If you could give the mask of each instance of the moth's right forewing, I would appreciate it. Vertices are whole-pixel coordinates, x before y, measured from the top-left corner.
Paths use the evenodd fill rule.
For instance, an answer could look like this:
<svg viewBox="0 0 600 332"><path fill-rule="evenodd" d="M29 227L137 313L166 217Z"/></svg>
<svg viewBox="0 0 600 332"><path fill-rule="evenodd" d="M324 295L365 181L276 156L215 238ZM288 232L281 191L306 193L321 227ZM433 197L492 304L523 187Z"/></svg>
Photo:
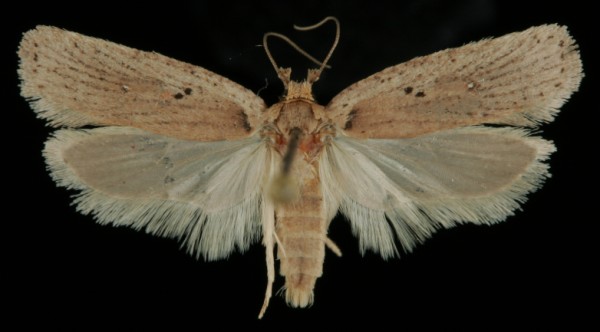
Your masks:
<svg viewBox="0 0 600 332"><path fill-rule="evenodd" d="M413 137L441 130L480 124L503 124L534 127L540 123L552 120L560 107L578 87L583 76L581 60L575 42L565 27L556 25L545 25L493 39L488 39L414 59L386 69L354 84L343 91L333 99L326 109L329 118L349 136L364 138L402 138Z"/></svg>
<svg viewBox="0 0 600 332"><path fill-rule="evenodd" d="M77 127L87 125L111 125L136 127L158 134L189 140L215 140L244 138L252 134L262 122L263 111L267 108L263 100L250 91L235 83L208 70L172 59L153 52L145 52L100 39L94 38L48 26L40 26L25 33L19 48L20 64L21 92L41 118L49 120L51 125Z"/></svg>

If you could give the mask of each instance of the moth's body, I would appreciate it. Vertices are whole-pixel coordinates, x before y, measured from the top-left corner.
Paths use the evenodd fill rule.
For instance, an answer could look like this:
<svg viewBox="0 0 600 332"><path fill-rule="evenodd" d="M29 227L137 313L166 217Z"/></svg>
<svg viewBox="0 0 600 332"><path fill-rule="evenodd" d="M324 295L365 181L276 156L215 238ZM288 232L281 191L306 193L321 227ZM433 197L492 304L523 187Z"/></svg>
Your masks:
<svg viewBox="0 0 600 332"><path fill-rule="evenodd" d="M306 82L292 82L289 83L288 92L284 100L271 106L266 112L266 117L274 120L261 128L262 135L270 137L274 148L283 155L287 150L287 144L289 141L291 131L295 128L299 129L301 134L299 148L305 155L304 157L308 162L312 162L315 157L321 150L323 146L324 137L323 133L329 134L327 129L332 127L330 123L324 121L324 107L315 103Z"/></svg>
<svg viewBox="0 0 600 332"><path fill-rule="evenodd" d="M325 252L325 242L329 219L326 214L318 169L318 161L324 145L331 137L331 125L323 122L324 107L315 103L308 83L291 81L288 86L288 90L284 100L270 107L266 112L274 119L273 123L265 126L263 133L273 147L283 159L288 150L292 131L299 133L296 156L291 161L289 173L285 175L290 183L274 184L272 190L290 190L297 191L292 199L277 205L275 209L275 231L279 239L278 253L280 274L285 277L286 300L292 307L304 307L312 303L314 286L317 278L321 276ZM274 193L273 200L279 200L278 194ZM290 188L279 188L279 186L287 186Z"/></svg>
<svg viewBox="0 0 600 332"><path fill-rule="evenodd" d="M339 25L335 44L318 71L310 70L306 82L290 82L290 70L279 69L268 54L287 90L283 100L269 108L254 92L208 70L161 56L56 28L41 26L26 33L19 47L21 92L41 118L47 119L52 126L61 127L46 144L44 153L51 175L59 185L81 191L74 201L79 211L93 214L100 223L130 226L156 235L181 238L191 253L209 260L223 259L236 250L243 251L260 239L265 247L268 283L260 318L267 308L275 278L275 250L279 259L279 271L285 278L286 300L291 306L304 307L312 302L315 283L322 273L326 246L339 255L340 251L327 236L328 225L338 211L346 216L363 252L370 250L386 258L398 256L397 242L407 252L438 230L466 222L489 225L506 219L550 175L545 161L555 149L553 144L529 131L553 119L561 106L578 87L583 75L577 46L564 26L545 25L443 51L388 68L348 87L323 107L315 102L311 91L339 38Z"/></svg>
<svg viewBox="0 0 600 332"><path fill-rule="evenodd" d="M318 175L316 161L310 163L303 158L298 158L291 170L290 175L299 183L299 196L296 201L278 206L275 210L276 232L280 242L278 249L279 267L280 274L285 277L286 301L294 307L304 307L311 303L313 298L313 290L317 278L321 276L325 252L325 244L328 222L325 212L320 180Z"/></svg>

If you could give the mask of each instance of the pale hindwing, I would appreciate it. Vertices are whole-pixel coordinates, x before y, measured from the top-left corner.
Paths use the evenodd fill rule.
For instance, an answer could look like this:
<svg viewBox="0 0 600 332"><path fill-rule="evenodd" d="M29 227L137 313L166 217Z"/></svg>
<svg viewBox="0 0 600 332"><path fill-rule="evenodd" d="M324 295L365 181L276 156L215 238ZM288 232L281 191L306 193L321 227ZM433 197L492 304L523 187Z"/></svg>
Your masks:
<svg viewBox="0 0 600 332"><path fill-rule="evenodd" d="M340 210L350 221L354 232L359 238L361 251L372 250L387 258L397 254L395 240L396 236L406 251L410 251L414 245L429 237L439 227L451 227L457 223L468 222L488 224L500 221L512 214L526 198L526 194L537 189L549 174L547 165L542 162L555 150L553 144L538 137L531 137L526 130L509 128L468 127L439 132L410 139L357 139L341 136L334 139L325 151L320 165L321 179L329 200L340 204Z"/></svg>
<svg viewBox="0 0 600 332"><path fill-rule="evenodd" d="M207 140L238 139L250 136L262 122L261 116L266 107L262 99L251 91L221 76L202 68L178 61L153 52L145 52L107 41L52 27L39 26L24 34L19 48L21 88L21 94L31 101L32 107L40 117L48 120L52 126L62 126L77 127L87 125L104 125L129 126L172 137L190 140Z"/></svg>
<svg viewBox="0 0 600 332"><path fill-rule="evenodd" d="M273 160L269 147L257 136L237 141L199 142L178 140L127 127L107 127L89 130L60 130L47 143L44 153L52 175L59 185L82 191L75 201L80 212L93 214L100 223L109 223L128 226L162 236L183 238L189 251L197 256L202 255L209 260L223 258L236 248L241 251L246 249L261 236L261 195Z"/></svg>
<svg viewBox="0 0 600 332"><path fill-rule="evenodd" d="M442 51L390 67L352 85L336 96L326 108L327 116L350 136L360 138L407 138L446 129L481 124L506 124L520 126L535 126L543 122L551 121L561 106L578 87L583 76L581 62L577 46L565 27L554 25L545 25L493 39L489 39Z"/></svg>

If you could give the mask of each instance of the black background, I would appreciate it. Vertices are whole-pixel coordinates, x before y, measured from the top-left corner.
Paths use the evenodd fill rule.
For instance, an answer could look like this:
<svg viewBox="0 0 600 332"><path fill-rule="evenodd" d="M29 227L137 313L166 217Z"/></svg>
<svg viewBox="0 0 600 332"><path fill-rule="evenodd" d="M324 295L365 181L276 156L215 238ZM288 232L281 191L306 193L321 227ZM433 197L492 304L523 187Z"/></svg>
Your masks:
<svg viewBox="0 0 600 332"><path fill-rule="evenodd" d="M101 325L115 330L144 326L186 326L203 331L216 322L224 327L296 329L317 328L327 323L342 328L362 323L377 329L414 330L410 327L441 325L448 329L505 327L557 327L559 323L571 328L589 319L594 311L583 302L597 299L592 269L598 260L591 225L596 222L597 170L593 165L598 149L595 129L597 104L592 102L597 84L597 32L583 2L457 1L426 0L422 1L258 1L172 2L127 4L112 1L33 5L23 1L3 14L18 22L2 29L7 39L2 45L4 56L2 97L11 104L4 107L3 138L5 153L2 159L5 179L1 238L4 245L2 264L3 300L11 309L4 313L24 326L36 323L87 330ZM328 69L314 88L317 100L324 104L346 86L384 68L438 50L547 23L567 24L580 46L586 75L581 86L553 123L544 126L544 137L554 140L558 148L550 163L553 176L512 218L492 227L467 225L440 232L409 255L386 262L372 253L362 257L347 222L338 216L331 225L330 236L345 253L341 259L327 252L323 277L318 279L314 306L304 310L288 308L280 296L275 296L263 321L256 320L267 282L263 247L258 244L244 254L236 253L225 261L207 263L188 257L174 240L158 238L128 229L100 226L70 206L70 191L56 187L46 172L41 150L51 130L38 120L18 92L16 49L22 33L38 24L53 25L144 50L152 50L177 59L199 65L231 79L256 92L268 84L259 94L271 105L283 91L261 45L263 32L272 31L286 33L319 59L330 49L333 26L306 33L294 32L291 24L310 25L331 14L341 20L341 40ZM297 80L303 78L308 62L282 43L273 41L271 47L280 64L294 67ZM283 280L278 278L274 289L281 287Z"/></svg>

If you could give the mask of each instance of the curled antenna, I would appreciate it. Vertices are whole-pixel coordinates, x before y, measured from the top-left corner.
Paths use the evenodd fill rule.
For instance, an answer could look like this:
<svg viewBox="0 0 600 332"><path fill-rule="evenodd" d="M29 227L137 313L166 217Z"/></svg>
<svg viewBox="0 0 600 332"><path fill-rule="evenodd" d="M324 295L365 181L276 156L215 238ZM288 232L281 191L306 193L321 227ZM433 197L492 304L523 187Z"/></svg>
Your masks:
<svg viewBox="0 0 600 332"><path fill-rule="evenodd" d="M268 57L279 77L287 88L290 78L290 71L279 67L271 53L268 44L268 37L275 37L279 38L287 43L298 52L314 63L320 66L315 75L309 79L311 83L315 82L325 68L332 68L326 64L331 57L338 43L340 35L340 24L338 19L332 16L330 16L325 18L321 21L314 25L301 27L301 26L294 25L294 29L301 31L309 31L317 28L329 21L333 21L336 25L336 35L332 46L323 62L319 61L299 46L288 37L282 34L274 32L268 32L263 35L263 46Z"/></svg>
<svg viewBox="0 0 600 332"><path fill-rule="evenodd" d="M320 68L318 69L317 73L312 82L317 81L320 75L325 68L328 68L327 63L330 59L339 41L340 35L340 24L337 18L332 16L328 16L321 21L315 24L310 26L306 26L302 27L294 25L294 29L301 31L309 31L318 28L324 24L329 21L333 21L336 26L336 33L334 41L330 50L321 64Z"/></svg>

